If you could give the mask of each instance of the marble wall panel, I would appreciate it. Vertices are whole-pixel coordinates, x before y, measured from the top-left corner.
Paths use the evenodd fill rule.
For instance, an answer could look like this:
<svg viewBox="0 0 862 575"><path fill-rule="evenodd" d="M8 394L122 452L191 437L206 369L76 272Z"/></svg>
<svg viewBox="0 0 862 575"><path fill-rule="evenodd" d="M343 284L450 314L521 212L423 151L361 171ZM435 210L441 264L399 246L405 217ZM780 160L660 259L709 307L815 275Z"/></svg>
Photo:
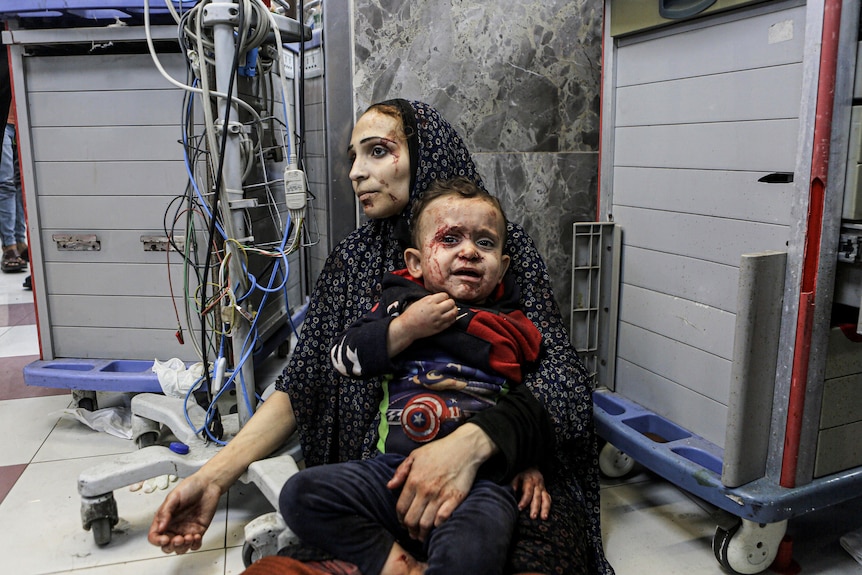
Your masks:
<svg viewBox="0 0 862 575"><path fill-rule="evenodd" d="M517 2L448 0L354 0L354 88L357 113L376 101L397 97L423 100L435 106L463 134L491 191L500 196L510 218L523 224L535 240L551 272L554 289L567 321L570 296L571 223L595 220L597 196L602 0L526 0Z"/></svg>
<svg viewBox="0 0 862 575"><path fill-rule="evenodd" d="M573 223L581 221L595 221L595 192L597 188L598 156L594 153L571 153L529 153L507 154L478 153L474 158L490 192L499 197L509 219L522 225L534 240L548 268L556 298L568 325L571 302L571 268Z"/></svg>

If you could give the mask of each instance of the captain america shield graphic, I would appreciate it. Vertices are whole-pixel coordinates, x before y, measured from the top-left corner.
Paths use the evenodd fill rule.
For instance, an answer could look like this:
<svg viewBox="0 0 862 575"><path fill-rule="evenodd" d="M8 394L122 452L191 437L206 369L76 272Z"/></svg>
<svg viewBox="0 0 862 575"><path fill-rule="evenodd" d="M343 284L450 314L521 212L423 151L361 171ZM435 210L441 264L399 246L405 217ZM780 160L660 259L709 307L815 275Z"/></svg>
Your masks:
<svg viewBox="0 0 862 575"><path fill-rule="evenodd" d="M401 413L401 423L403 431L408 438L419 443L427 442L435 438L439 432L442 420L450 418L449 409L442 398L433 394L420 394L410 400Z"/></svg>

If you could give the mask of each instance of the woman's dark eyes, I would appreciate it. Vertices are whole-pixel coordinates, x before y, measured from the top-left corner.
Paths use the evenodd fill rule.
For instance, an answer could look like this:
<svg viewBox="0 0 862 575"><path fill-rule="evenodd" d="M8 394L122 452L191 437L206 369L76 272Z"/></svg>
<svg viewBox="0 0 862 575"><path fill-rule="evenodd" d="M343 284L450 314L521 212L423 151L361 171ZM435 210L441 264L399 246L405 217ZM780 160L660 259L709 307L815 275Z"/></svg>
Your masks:
<svg viewBox="0 0 862 575"><path fill-rule="evenodd" d="M379 157L384 155L388 153L388 149L383 146L374 146L371 151L371 156L374 157Z"/></svg>

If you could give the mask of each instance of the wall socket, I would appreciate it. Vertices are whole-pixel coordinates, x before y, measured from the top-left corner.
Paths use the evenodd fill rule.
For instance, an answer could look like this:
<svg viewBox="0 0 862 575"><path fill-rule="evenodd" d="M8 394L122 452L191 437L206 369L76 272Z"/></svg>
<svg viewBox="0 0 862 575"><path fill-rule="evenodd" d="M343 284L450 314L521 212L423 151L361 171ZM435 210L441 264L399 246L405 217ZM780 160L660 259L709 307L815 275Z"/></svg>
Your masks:
<svg viewBox="0 0 862 575"><path fill-rule="evenodd" d="M306 79L318 77L324 75L324 60L322 47L317 47L308 50L305 52L304 57L305 64L304 69L305 77Z"/></svg>

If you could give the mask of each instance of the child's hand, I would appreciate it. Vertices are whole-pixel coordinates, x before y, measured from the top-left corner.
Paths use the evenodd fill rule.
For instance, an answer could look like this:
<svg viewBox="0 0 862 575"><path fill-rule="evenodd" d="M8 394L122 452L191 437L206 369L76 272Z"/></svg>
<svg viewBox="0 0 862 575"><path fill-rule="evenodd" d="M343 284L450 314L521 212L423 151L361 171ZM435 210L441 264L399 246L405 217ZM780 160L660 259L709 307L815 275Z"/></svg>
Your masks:
<svg viewBox="0 0 862 575"><path fill-rule="evenodd" d="M457 306L454 300L444 292L430 294L413 303L402 313L405 323L409 324L415 340L437 334L452 325L457 320Z"/></svg>
<svg viewBox="0 0 862 575"><path fill-rule="evenodd" d="M518 474L513 480L511 485L516 492L520 490L522 492L521 497L518 503L518 509L522 510L529 506L530 508L530 516L533 520L539 517L544 520L548 519L551 503L551 497L545 487L543 475L537 468L531 467Z"/></svg>
<svg viewBox="0 0 862 575"><path fill-rule="evenodd" d="M444 292L439 292L425 297L411 304L399 315L390 322L387 337L387 351L390 358L395 356L403 351L416 340L434 335L444 330L456 321L458 314L458 308L453 299Z"/></svg>

